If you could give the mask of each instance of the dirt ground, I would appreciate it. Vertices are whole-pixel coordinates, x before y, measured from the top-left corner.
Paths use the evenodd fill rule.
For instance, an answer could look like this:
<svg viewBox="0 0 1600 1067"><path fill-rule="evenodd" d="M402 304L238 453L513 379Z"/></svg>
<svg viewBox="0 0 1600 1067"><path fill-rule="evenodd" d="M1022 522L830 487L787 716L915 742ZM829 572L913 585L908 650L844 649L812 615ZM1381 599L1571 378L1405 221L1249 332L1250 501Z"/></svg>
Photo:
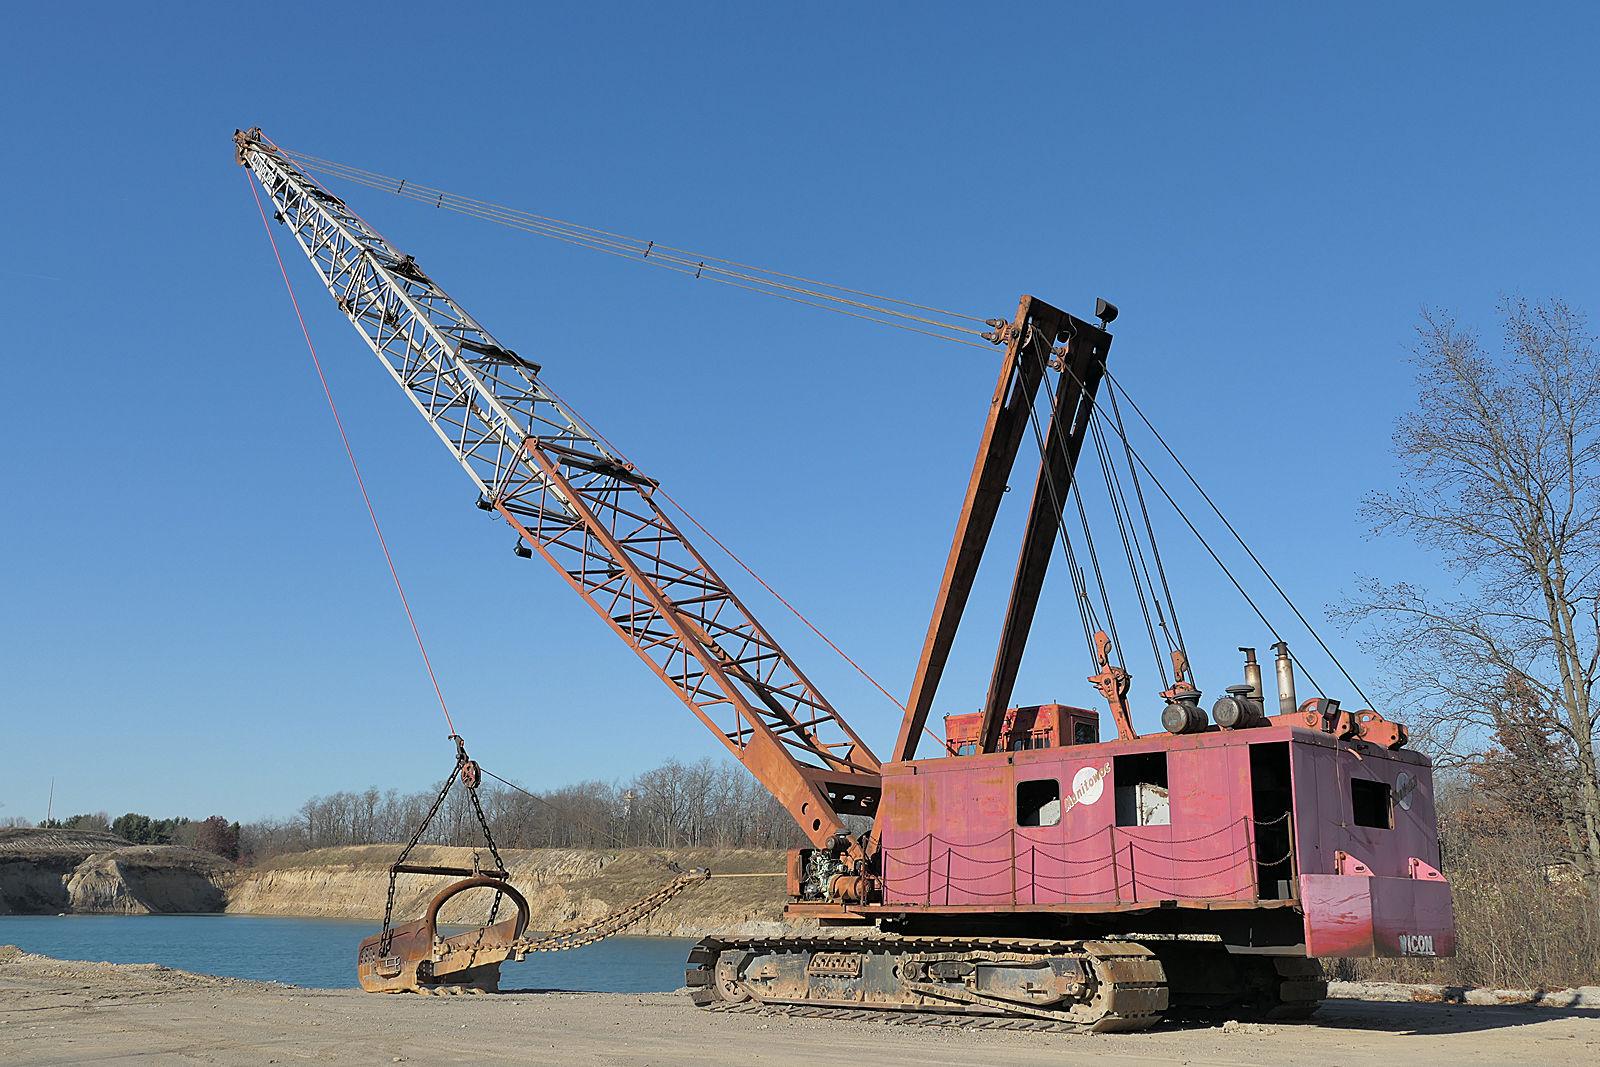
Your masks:
<svg viewBox="0 0 1600 1067"><path fill-rule="evenodd" d="M1405 1064L1593 1064L1600 1061L1600 1011L1329 1001L1315 1023L1206 1027L1163 1026L1141 1034L1081 1035L936 1030L916 1027L707 1013L696 1009L681 994L588 994L528 992L474 997L373 996L356 991L318 991L193 975L148 965L73 963L10 952L0 958L0 1061L7 1064L520 1063L582 1065L781 1065L851 1060L879 1065L1246 1064L1382 1065Z"/></svg>

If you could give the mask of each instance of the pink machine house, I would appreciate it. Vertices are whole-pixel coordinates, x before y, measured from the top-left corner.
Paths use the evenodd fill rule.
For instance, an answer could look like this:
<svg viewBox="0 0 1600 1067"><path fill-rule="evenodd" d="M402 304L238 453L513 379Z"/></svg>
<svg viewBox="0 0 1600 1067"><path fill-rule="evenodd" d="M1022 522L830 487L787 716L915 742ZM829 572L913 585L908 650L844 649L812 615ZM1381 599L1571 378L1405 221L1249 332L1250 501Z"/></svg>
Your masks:
<svg viewBox="0 0 1600 1067"><path fill-rule="evenodd" d="M1430 762L1419 754L1378 742L1399 742L1404 731L1368 713L1352 715L1323 700L1311 700L1294 713L1259 719L1253 726L1097 742L1094 711L1053 705L1012 710L1000 750L886 765L880 826L883 908L898 911L1053 916L1108 928L1138 925L1164 933L1216 932L1235 951L1323 956L1451 955L1455 949L1450 887L1441 875ZM947 742L953 752L963 752L979 715L946 718Z"/></svg>

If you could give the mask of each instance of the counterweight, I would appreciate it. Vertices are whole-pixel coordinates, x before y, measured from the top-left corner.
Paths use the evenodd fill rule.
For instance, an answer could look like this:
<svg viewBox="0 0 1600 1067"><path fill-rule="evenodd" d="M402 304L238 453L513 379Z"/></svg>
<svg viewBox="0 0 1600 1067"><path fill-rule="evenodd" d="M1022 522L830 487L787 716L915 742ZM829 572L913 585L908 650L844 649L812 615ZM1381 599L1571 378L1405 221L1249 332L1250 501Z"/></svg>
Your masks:
<svg viewBox="0 0 1600 1067"><path fill-rule="evenodd" d="M504 346L444 292L420 267L253 130L235 134L239 162L255 176L341 310L476 485L482 506L500 513L526 544L543 556L782 803L819 848L845 831L842 814L874 815L880 786L878 759L685 537L655 499L655 482L639 472L566 404L540 384L540 367Z"/></svg>

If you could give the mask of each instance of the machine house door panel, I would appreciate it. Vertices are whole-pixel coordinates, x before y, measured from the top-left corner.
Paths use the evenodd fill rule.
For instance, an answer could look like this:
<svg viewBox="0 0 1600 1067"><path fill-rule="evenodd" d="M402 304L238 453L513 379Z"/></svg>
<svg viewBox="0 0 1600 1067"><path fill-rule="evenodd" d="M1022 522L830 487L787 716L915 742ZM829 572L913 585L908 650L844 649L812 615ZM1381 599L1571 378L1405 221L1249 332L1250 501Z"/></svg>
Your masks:
<svg viewBox="0 0 1600 1067"><path fill-rule="evenodd" d="M1259 899L1292 899L1297 895L1292 848L1292 833L1294 820L1289 748L1287 741L1250 745L1250 770L1255 864L1257 869L1257 895Z"/></svg>
<svg viewBox="0 0 1600 1067"><path fill-rule="evenodd" d="M1251 813L1248 803L1248 759L1245 745L1210 746L1121 755L1114 760L1116 868L1119 899L1137 901L1180 899L1251 899L1256 896Z"/></svg>

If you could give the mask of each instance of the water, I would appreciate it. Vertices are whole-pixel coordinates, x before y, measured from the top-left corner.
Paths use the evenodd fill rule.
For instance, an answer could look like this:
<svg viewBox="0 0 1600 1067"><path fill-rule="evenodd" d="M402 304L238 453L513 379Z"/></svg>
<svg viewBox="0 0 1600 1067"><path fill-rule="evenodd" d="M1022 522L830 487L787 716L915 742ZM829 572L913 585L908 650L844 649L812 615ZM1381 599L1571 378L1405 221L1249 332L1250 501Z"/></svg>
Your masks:
<svg viewBox="0 0 1600 1067"><path fill-rule="evenodd" d="M14 944L24 950L63 959L128 963L155 963L197 973L286 983L309 988L354 988L356 945L380 926L371 921L220 915L169 915L135 916L70 915L66 916L0 916L0 944ZM523 963L508 962L502 966L501 989L531 988L607 992L649 992L674 990L683 984L685 959L694 942L688 939L617 936L574 951L531 954Z"/></svg>

